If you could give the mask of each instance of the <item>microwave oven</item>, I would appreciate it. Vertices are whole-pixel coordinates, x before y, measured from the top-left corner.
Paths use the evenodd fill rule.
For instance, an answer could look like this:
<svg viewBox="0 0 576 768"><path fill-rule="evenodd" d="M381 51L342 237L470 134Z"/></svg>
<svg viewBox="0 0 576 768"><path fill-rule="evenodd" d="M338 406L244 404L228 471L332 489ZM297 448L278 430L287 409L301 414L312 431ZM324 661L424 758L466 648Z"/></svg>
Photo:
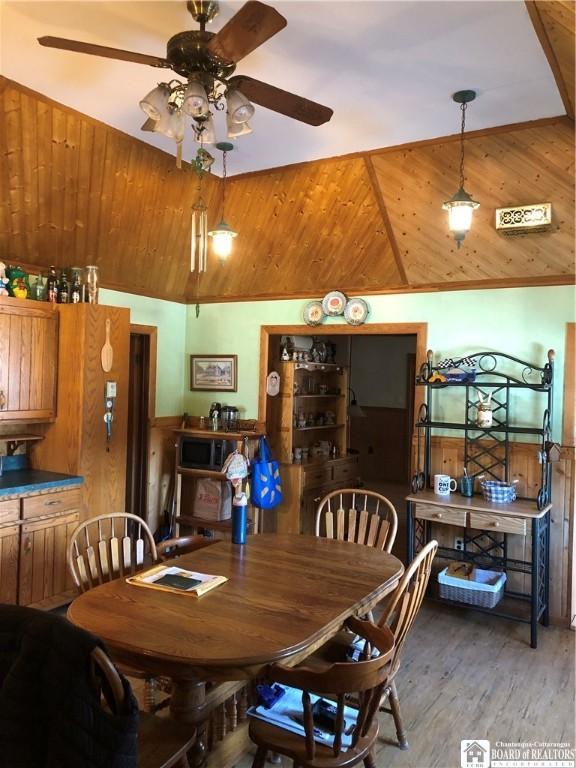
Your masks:
<svg viewBox="0 0 576 768"><path fill-rule="evenodd" d="M236 441L218 438L200 437L189 435L181 435L179 441L178 455L180 468L220 472L228 455L236 449Z"/></svg>

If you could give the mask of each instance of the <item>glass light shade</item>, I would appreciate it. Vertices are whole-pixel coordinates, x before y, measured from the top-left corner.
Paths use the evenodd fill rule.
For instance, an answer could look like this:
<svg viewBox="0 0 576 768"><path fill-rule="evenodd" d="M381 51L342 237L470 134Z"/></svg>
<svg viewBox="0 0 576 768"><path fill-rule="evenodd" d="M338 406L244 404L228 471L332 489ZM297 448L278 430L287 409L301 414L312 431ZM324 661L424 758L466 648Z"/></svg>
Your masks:
<svg viewBox="0 0 576 768"><path fill-rule="evenodd" d="M212 116L209 114L208 118L195 119L193 126L194 134L194 140L201 144L212 144L216 143L216 135Z"/></svg>
<svg viewBox="0 0 576 768"><path fill-rule="evenodd" d="M223 261L229 256L232 250L232 244L233 238L237 236L237 233L233 230L222 220L216 227L216 228L208 233L211 238L212 236L212 244L214 253Z"/></svg>
<svg viewBox="0 0 576 768"><path fill-rule="evenodd" d="M228 114L232 122L240 124L246 122L251 119L255 111L254 107L244 95L238 90L231 90L226 94L227 110Z"/></svg>
<svg viewBox="0 0 576 768"><path fill-rule="evenodd" d="M160 133L169 138L173 139L177 142L183 141L185 129L184 118L181 112L178 110L173 112L167 111L156 124L155 131Z"/></svg>
<svg viewBox="0 0 576 768"><path fill-rule="evenodd" d="M470 229L472 221L472 214L474 210L478 208L480 204L472 199L462 186L454 196L443 204L443 209L448 211L448 217L449 229L453 233L459 247L466 234Z"/></svg>
<svg viewBox="0 0 576 768"><path fill-rule="evenodd" d="M240 136L247 135L252 133L252 129L248 122L240 123L235 123L231 118L230 114L228 112L226 117L227 127L227 134L228 138L236 138Z"/></svg>
<svg viewBox="0 0 576 768"><path fill-rule="evenodd" d="M167 112L167 106L171 91L170 87L163 82L147 94L138 104L148 117L157 121Z"/></svg>
<svg viewBox="0 0 576 768"><path fill-rule="evenodd" d="M455 204L450 207L448 213L449 228L451 231L464 232L468 232L471 226L473 209L470 205L461 203L459 204Z"/></svg>
<svg viewBox="0 0 576 768"><path fill-rule="evenodd" d="M208 97L204 88L200 82L194 80L190 80L184 93L182 107L183 111L188 115L192 117L199 117L208 113L209 107Z"/></svg>

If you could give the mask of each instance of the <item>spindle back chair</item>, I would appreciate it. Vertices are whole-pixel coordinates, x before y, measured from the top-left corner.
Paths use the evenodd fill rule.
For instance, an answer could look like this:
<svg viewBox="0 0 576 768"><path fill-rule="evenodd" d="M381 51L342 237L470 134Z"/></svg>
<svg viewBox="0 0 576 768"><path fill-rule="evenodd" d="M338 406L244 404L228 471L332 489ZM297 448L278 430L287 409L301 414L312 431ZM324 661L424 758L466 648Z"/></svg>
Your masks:
<svg viewBox="0 0 576 768"><path fill-rule="evenodd" d="M80 524L71 537L68 549L68 565L75 584L80 592L84 592L98 585L124 576L128 576L156 562L158 558L156 546L151 530L142 518L130 513L110 513L92 518Z"/></svg>
<svg viewBox="0 0 576 768"><path fill-rule="evenodd" d="M171 768L176 765L180 768L190 768L186 755L193 746L195 739L195 729L188 724L181 723L169 718L161 718L140 712L138 736L138 768ZM111 661L102 648L96 646L91 653L93 672L92 677L96 694L102 701L104 706L120 716L124 709L125 692L120 675ZM105 681L106 685L101 684Z"/></svg>
<svg viewBox="0 0 576 768"><path fill-rule="evenodd" d="M346 623L350 630L366 641L364 654L359 662L336 663L318 671L304 666L291 668L278 664L271 665L267 671L267 678L277 683L302 690L302 714L300 719L304 733L298 734L261 719L251 718L249 732L258 749L251 768L264 768L268 751L287 756L300 768L336 768L355 765L363 761L365 768L377 768L371 751L378 732L377 713L382 694L388 681L389 665L394 649L393 633L386 627L380 627L370 622L351 617ZM315 726L310 691L328 697L336 706L336 712L332 745L318 744L314 737ZM347 723L343 708L352 693L357 703L355 722ZM343 750L343 734L351 736L351 745ZM372 655L373 648L378 651L378 655Z"/></svg>
<svg viewBox="0 0 576 768"><path fill-rule="evenodd" d="M340 489L327 494L320 502L316 512L315 533L320 536L372 546L389 553L393 546L397 531L398 523L397 515L394 505L385 497L377 492L361 489Z"/></svg>
<svg viewBox="0 0 576 768"><path fill-rule="evenodd" d="M408 744L402 721L398 695L394 679L400 665L403 646L421 606L430 578L432 563L439 544L433 539L417 555L404 573L397 587L385 605L384 611L378 623L382 627L386 626L394 633L395 643L391 665L389 684L384 691L380 709L389 713L393 716L400 749L408 749ZM389 710L383 705L387 696L390 706Z"/></svg>

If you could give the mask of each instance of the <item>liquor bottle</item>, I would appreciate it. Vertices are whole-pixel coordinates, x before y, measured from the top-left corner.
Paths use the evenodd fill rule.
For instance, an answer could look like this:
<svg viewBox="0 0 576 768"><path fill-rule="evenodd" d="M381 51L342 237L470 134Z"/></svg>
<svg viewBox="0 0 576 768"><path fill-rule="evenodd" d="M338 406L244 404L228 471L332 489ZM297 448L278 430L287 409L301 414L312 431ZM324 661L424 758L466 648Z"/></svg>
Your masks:
<svg viewBox="0 0 576 768"><path fill-rule="evenodd" d="M58 295L58 280L56 272L55 266L51 265L49 271L46 287L46 300L49 302L56 303Z"/></svg>
<svg viewBox="0 0 576 768"><path fill-rule="evenodd" d="M65 270L61 270L57 293L57 302L61 304L65 304L69 303L70 295L69 286Z"/></svg>
<svg viewBox="0 0 576 768"><path fill-rule="evenodd" d="M73 268L72 273L72 284L70 292L70 303L80 303L82 300L82 286L81 284L79 270Z"/></svg>

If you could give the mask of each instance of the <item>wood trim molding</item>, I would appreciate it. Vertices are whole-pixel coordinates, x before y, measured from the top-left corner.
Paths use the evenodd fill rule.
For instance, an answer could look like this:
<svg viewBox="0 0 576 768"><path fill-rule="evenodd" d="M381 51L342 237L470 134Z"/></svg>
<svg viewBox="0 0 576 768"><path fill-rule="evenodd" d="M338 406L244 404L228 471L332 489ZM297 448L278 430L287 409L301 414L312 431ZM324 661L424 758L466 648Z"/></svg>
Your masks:
<svg viewBox="0 0 576 768"><path fill-rule="evenodd" d="M345 286L346 294L367 296L378 295L391 295L417 293L429 293L471 290L485 290L527 287L539 287L569 285L576 284L576 275L543 276L532 278L514 278L467 281L395 286L376 291L352 286ZM305 291L296 293L268 293L264 295L231 295L223 297L216 295L207 295L198 299L199 304L223 303L318 298L318 292ZM198 303L194 301L187 301L188 305Z"/></svg>
<svg viewBox="0 0 576 768"><path fill-rule="evenodd" d="M388 214L382 192L376 174L372 160L370 155L365 155L364 162L378 208L388 237L399 274L403 283L408 285L409 283L407 276L400 254L397 242Z"/></svg>
<svg viewBox="0 0 576 768"><path fill-rule="evenodd" d="M182 418L181 414L176 416L170 416L156 417L149 420L149 427L152 428L179 428L182 423Z"/></svg>
<svg viewBox="0 0 576 768"><path fill-rule="evenodd" d="M566 336L565 345L564 368L563 409L562 442L562 446L576 446L576 322L570 322L566 324Z"/></svg>
<svg viewBox="0 0 576 768"><path fill-rule="evenodd" d="M157 363L157 327L153 326L137 324L130 324L130 333L145 335L149 337L149 366L148 389L148 423L155 419L156 393Z"/></svg>
<svg viewBox="0 0 576 768"><path fill-rule="evenodd" d="M525 4L537 37L547 59L568 116L574 121L574 108L553 46L550 40L545 26L541 17L537 3L532 0L525 0Z"/></svg>
<svg viewBox="0 0 576 768"><path fill-rule="evenodd" d="M280 172L289 172L316 163L340 162L344 160L358 159L370 156L413 149L417 147L448 143L460 140L460 133L399 144L380 148L313 160L238 174L233 176L234 180ZM497 126L466 132L466 140L492 135L527 129L533 129L569 120L572 125L573 121L566 115L557 115L557 116L542 118L534 120Z"/></svg>

